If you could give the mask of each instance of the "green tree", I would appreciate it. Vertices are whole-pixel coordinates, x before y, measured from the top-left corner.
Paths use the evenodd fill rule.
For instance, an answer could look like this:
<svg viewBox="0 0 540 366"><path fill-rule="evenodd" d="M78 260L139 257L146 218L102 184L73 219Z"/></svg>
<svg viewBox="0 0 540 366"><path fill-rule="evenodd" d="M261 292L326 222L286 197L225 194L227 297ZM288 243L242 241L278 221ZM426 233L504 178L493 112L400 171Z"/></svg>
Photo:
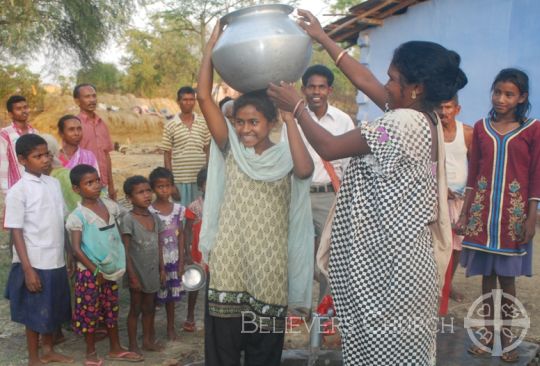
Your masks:
<svg viewBox="0 0 540 366"><path fill-rule="evenodd" d="M340 15L347 13L350 8L363 2L367 0L336 0L334 1L327 1L329 4L333 12L340 13Z"/></svg>
<svg viewBox="0 0 540 366"><path fill-rule="evenodd" d="M194 83L198 69L198 63L200 59L196 39L187 31L183 29L182 20L168 17L161 17L161 14L156 14L153 18L153 30L148 32L134 29L129 30L126 35L125 45L128 55L122 61L126 68L126 74L123 84L125 90L144 97L160 96L169 97L174 94L179 86L185 84L190 85Z"/></svg>
<svg viewBox="0 0 540 366"><path fill-rule="evenodd" d="M76 79L72 76L59 75L58 78L58 82L60 86L60 94L63 95L71 95L73 89L75 85L75 81Z"/></svg>
<svg viewBox="0 0 540 366"><path fill-rule="evenodd" d="M207 40L207 34L210 25L224 15L236 9L250 6L276 2L269 0L184 0L180 1L174 0L164 0L169 9L162 13L163 17L171 19L177 19L181 21L177 23L183 27L179 30L190 32L198 39L199 51L201 55ZM293 5L297 3L297 0L285 0L279 2Z"/></svg>
<svg viewBox="0 0 540 366"><path fill-rule="evenodd" d="M76 55L83 66L90 64L94 61L96 55L106 43L111 35L117 34L128 22L135 6L142 0L45 0L0 0L0 61L15 57L27 58L46 48L56 51L63 51Z"/></svg>
<svg viewBox="0 0 540 366"><path fill-rule="evenodd" d="M16 65L0 65L0 102L3 110L8 97L14 94L22 95L26 97L32 110L42 110L45 92L40 85L39 75L34 74L27 69L26 66Z"/></svg>
<svg viewBox="0 0 540 366"><path fill-rule="evenodd" d="M120 90L121 80L123 75L114 64L97 62L89 66L78 71L76 76L77 84L82 83L90 83L96 86L97 90L104 92L115 93Z"/></svg>

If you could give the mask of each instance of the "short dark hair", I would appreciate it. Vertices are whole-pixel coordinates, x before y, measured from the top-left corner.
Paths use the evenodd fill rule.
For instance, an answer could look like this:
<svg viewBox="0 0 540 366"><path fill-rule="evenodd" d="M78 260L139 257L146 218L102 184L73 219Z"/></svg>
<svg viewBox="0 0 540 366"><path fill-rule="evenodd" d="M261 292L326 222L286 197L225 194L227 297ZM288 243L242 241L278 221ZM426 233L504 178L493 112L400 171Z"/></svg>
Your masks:
<svg viewBox="0 0 540 366"><path fill-rule="evenodd" d="M57 126L59 132L62 133L64 132L65 124L66 121L73 119L75 119L81 122L79 118L78 117L74 115L73 115L70 114L62 116L58 121Z"/></svg>
<svg viewBox="0 0 540 366"><path fill-rule="evenodd" d="M41 145L47 145L46 140L42 137L36 134L25 134L18 138L15 146L16 154L27 158L34 149Z"/></svg>
<svg viewBox="0 0 540 366"><path fill-rule="evenodd" d="M125 194L125 195L129 196L131 195L133 191L135 186L141 184L145 183L150 184L150 183L146 177L140 175L136 175L130 177L126 179L123 185L123 190Z"/></svg>
<svg viewBox="0 0 540 366"><path fill-rule="evenodd" d="M450 99L462 88L467 84L467 77L460 68L460 57L456 52L449 50L437 43L425 41L410 41L400 45L394 52L391 64L396 68L402 77L400 82L410 84L417 83L423 85L424 91L422 99L423 107L427 110L433 110L439 106L441 102Z"/></svg>
<svg viewBox="0 0 540 366"><path fill-rule="evenodd" d="M527 97L524 102L517 105L515 112L515 116L516 120L522 124L526 121L531 108L531 104L529 100L529 80L528 76L524 71L514 68L507 68L500 71L496 77L492 84L491 90L493 91L495 87L498 82L511 82L518 88L521 95L527 93ZM496 111L492 108L489 113L490 117L494 119L496 116Z"/></svg>
<svg viewBox="0 0 540 366"><path fill-rule="evenodd" d="M71 169L69 177L70 177L71 184L74 186L79 186L81 181L86 174L90 174L94 173L98 174L97 170L92 166L90 165L84 164L80 164Z"/></svg>
<svg viewBox="0 0 540 366"><path fill-rule="evenodd" d="M205 166L201 168L197 175L197 180L196 180L198 188L202 188L202 186L206 183L207 177L207 167Z"/></svg>
<svg viewBox="0 0 540 366"><path fill-rule="evenodd" d="M194 94L195 96L196 92L195 89L189 86L184 86L180 88L179 89L177 92L177 100L180 100L183 95L186 94Z"/></svg>
<svg viewBox="0 0 540 366"><path fill-rule="evenodd" d="M318 75L326 78L328 86L332 86L334 81L334 74L329 68L325 66L320 64L316 64L309 67L304 73L302 77L302 84L304 87L307 86L310 77L314 75Z"/></svg>
<svg viewBox="0 0 540 366"><path fill-rule="evenodd" d="M233 100L234 99L229 96L226 96L220 100L218 104L220 109L221 110L224 104L228 102L229 101Z"/></svg>
<svg viewBox="0 0 540 366"><path fill-rule="evenodd" d="M6 108L8 112L13 112L13 106L14 104L27 101L25 97L20 95L14 95L9 97L6 103Z"/></svg>
<svg viewBox="0 0 540 366"><path fill-rule="evenodd" d="M81 88L90 86L91 87L97 92L97 90L96 88L93 84L89 83L82 83L77 85L76 85L73 90L73 98L77 99L80 95L80 90Z"/></svg>
<svg viewBox="0 0 540 366"><path fill-rule="evenodd" d="M172 173L169 169L162 167L157 167L150 173L149 177L149 181L152 188L153 189L154 189L156 181L159 179L167 179L172 183L170 184L174 184L174 177Z"/></svg>
<svg viewBox="0 0 540 366"><path fill-rule="evenodd" d="M252 105L258 112L262 113L269 122L275 122L277 119L277 109L275 105L272 101L268 96L265 89L249 92L244 94L234 101L233 108L233 116L237 117L236 116L238 111L242 108L248 105Z"/></svg>
<svg viewBox="0 0 540 366"><path fill-rule="evenodd" d="M450 102L454 102L455 105L459 105L459 99L458 94L455 94L453 97L447 100L441 101L441 104L444 103Z"/></svg>

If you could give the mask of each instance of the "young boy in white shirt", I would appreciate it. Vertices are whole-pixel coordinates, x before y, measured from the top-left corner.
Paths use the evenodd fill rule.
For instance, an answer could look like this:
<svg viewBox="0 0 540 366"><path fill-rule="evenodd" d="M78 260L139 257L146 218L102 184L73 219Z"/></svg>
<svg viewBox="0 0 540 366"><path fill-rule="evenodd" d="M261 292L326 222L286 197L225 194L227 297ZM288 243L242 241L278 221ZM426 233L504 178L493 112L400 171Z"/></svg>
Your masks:
<svg viewBox="0 0 540 366"><path fill-rule="evenodd" d="M8 280L6 296L10 301L11 320L25 325L29 358L28 365L36 365L51 362L73 362L72 358L56 353L53 348L53 332L57 330L63 322L69 321L71 317L70 291L64 256L64 205L59 182L55 179L44 174L49 167L50 159L46 141L40 136L33 134L22 135L17 141L15 148L19 162L26 168L20 180L7 193L5 207L5 227L11 230L14 246L12 265ZM43 354L39 357L38 342L41 333Z"/></svg>

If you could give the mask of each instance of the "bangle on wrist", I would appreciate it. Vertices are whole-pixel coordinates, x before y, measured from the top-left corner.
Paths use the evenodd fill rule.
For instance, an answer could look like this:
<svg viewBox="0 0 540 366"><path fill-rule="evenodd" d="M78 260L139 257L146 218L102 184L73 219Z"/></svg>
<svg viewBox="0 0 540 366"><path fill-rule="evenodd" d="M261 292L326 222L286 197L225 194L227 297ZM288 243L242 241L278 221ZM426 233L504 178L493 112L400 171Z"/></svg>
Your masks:
<svg viewBox="0 0 540 366"><path fill-rule="evenodd" d="M335 63L336 66L339 67L339 64L341 60L343 57L347 52L346 50L342 50L336 58Z"/></svg>
<svg viewBox="0 0 540 366"><path fill-rule="evenodd" d="M294 108L292 113L294 118L296 118L296 115L299 108L302 103L304 103L304 101L302 97L296 104Z"/></svg>
<svg viewBox="0 0 540 366"><path fill-rule="evenodd" d="M99 272L99 267L98 269L97 265L93 273L94 277L96 277Z"/></svg>
<svg viewBox="0 0 540 366"><path fill-rule="evenodd" d="M298 115L294 117L298 120L306 109L307 108L302 108L298 111ZM297 122L300 124L300 121Z"/></svg>

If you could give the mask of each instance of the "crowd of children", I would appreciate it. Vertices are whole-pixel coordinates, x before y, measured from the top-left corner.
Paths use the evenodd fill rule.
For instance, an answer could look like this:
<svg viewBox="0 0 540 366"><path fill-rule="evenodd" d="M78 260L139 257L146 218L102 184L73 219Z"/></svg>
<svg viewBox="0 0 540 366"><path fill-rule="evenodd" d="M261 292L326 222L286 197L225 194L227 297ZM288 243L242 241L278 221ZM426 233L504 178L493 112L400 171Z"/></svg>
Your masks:
<svg viewBox="0 0 540 366"><path fill-rule="evenodd" d="M184 295L182 276L186 264L197 263L206 267L205 260L211 251L205 327L206 361L208 365L235 364L243 350L245 359L269 365L279 365L285 333L268 331L269 327L283 329L288 305L310 306L313 257L311 215L306 202L313 165L294 120L300 101L292 113L281 112L289 140L276 145L268 137L278 117L278 109L264 92L247 93L234 101L230 123L211 97L213 71L210 55L220 31L216 28L207 46L200 70L198 100L213 138L208 171L204 167L197 176L197 184L203 195L186 207L172 201L175 177L167 168L155 168L147 178L139 175L127 178L122 188L131 206L129 211L104 195L96 158L92 152L80 148L82 129L78 116L66 115L57 124L63 147L59 150L53 137L42 138L28 123L28 107L24 98L9 98L7 107L14 124L0 132L0 182L6 195L4 227L10 229L13 248L13 260L6 291L9 300L12 320L25 325L30 366L50 362L72 362L73 358L55 352L53 336L65 322L71 322L73 330L84 337L86 345L85 366L101 366L103 362L95 347L98 331L105 329L109 339L109 350L104 359L135 362L144 361L143 351L159 351L163 346L157 342L154 326L156 305L164 305L167 318L167 337L176 341L175 305ZM532 243L540 194L540 122L527 116L530 108L528 76L520 70L506 69L500 72L492 86L492 108L489 117L475 123L465 202L455 229L464 236L462 262L468 275L483 275L482 292L486 295L500 284L504 292L515 296L515 276L531 275ZM118 328L120 284L129 289L130 302L127 320L128 348L121 347ZM189 292L187 315L182 327L185 331L194 332L197 292ZM250 322L260 321L260 327L245 335L240 320L247 311L251 314ZM502 361L517 362L517 352L503 353ZM474 345L468 352L481 357L487 351ZM139 318L142 324L142 345L136 340ZM511 341L505 334L503 348ZM208 204L203 221L204 201ZM204 225L199 251L199 236Z"/></svg>
<svg viewBox="0 0 540 366"><path fill-rule="evenodd" d="M124 184L124 192L132 207L130 212L103 194L103 188L95 161L89 152L77 148L80 123L75 116L63 116L58 123L63 142L69 141L60 152L53 137L49 135L40 136L33 133L22 134L16 139L15 152L24 169L20 178L8 191L5 202L5 227L11 229L13 246L13 264L9 276L6 295L10 302L12 320L25 325L30 366L53 361L72 363L73 358L55 352L53 346L63 324L70 321L75 333L84 336L86 346L85 365L98 366L103 364L103 358L97 354L95 345L99 330L107 332L110 346L105 359L134 362L144 361L143 351L158 351L162 348L155 338L154 321L156 301L165 305L167 316L167 334L170 340L176 340L174 313L176 304L184 293L181 280L185 263L183 225L187 208L170 201L174 180L171 172L163 167L152 170L149 179L140 175L128 178ZM119 288L121 284L130 289L130 304L127 324L129 345L128 349L121 347L118 330L119 300ZM195 209L190 223L190 234L195 239L199 236L201 210ZM77 202L66 205L66 192L62 191L67 171L71 193L78 196ZM137 341L137 324L142 317L143 342L140 349ZM199 187L204 190L205 174L205 169L199 175ZM198 198L192 207L202 207L202 198ZM58 180L52 177L54 171L63 171ZM68 166L78 156L85 161ZM193 315L194 301L190 311ZM41 356L38 348L41 341ZM199 221L192 225L197 216ZM74 285L70 286L70 276Z"/></svg>

